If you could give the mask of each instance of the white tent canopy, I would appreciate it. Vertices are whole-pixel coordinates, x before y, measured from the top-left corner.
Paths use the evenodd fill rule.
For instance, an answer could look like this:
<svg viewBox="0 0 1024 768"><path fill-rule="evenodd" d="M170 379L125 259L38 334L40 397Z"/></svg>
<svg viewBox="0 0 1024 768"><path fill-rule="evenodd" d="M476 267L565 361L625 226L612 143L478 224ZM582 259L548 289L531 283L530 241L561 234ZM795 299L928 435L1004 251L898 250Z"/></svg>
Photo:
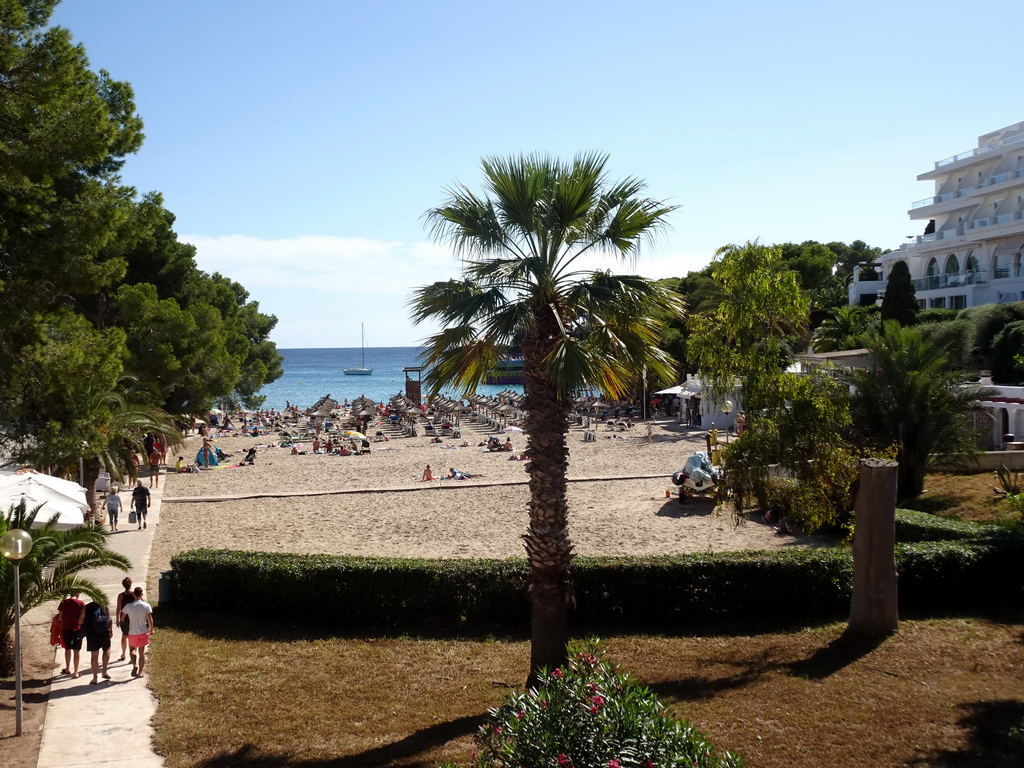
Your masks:
<svg viewBox="0 0 1024 768"><path fill-rule="evenodd" d="M51 476L37 473L19 473L0 478L0 503L5 511L24 500L30 509L43 504L36 522L38 527L57 514L57 528L69 528L84 524L85 514L89 508L86 499L86 490L75 483Z"/></svg>

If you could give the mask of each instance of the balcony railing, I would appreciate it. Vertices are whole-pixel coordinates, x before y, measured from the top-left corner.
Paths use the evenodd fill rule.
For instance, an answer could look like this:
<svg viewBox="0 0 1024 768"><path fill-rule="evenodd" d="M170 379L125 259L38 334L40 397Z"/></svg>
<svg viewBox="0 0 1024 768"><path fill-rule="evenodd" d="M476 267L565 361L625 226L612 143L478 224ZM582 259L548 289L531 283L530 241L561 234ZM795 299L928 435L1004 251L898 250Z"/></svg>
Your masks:
<svg viewBox="0 0 1024 768"><path fill-rule="evenodd" d="M928 276L912 280L916 291L935 290L973 285L979 285L987 282L985 270L973 270L971 271Z"/></svg>
<svg viewBox="0 0 1024 768"><path fill-rule="evenodd" d="M984 147L981 147L935 162L935 168L939 168L966 159L979 156L1004 147L1010 146L1017 143L1024 142L1024 133L1012 137L998 141L992 142Z"/></svg>

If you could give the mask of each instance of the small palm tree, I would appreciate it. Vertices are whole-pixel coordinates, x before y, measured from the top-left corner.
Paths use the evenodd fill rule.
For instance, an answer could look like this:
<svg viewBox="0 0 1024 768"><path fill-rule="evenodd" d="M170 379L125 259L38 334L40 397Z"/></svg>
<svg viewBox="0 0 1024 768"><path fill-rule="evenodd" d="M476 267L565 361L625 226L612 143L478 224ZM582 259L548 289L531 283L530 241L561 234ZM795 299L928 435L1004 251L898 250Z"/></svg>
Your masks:
<svg viewBox="0 0 1024 768"><path fill-rule="evenodd" d="M862 443L883 449L895 446L899 463L898 482L898 498L903 501L921 494L927 469L935 459L963 459L976 452L970 412L987 392L969 384L965 375L948 369L944 351L924 337L917 328L901 326L896 320L885 320L879 331L866 339L872 363L867 369L851 371L849 379L854 388L851 411L854 428Z"/></svg>
<svg viewBox="0 0 1024 768"><path fill-rule="evenodd" d="M567 455L568 412L578 389L596 387L614 397L626 391L646 370L651 380L665 382L674 378L673 360L658 348L660 323L654 317L683 313L681 298L669 289L638 276L580 270L578 260L584 253L603 251L625 259L635 256L640 243L661 228L673 207L640 195L645 184L633 178L611 184L603 175L607 157L589 153L566 163L539 156L487 159L482 162L488 194L481 197L461 184L451 189L446 203L426 213L436 240L450 244L463 259L464 277L418 288L411 301L413 320L438 320L443 330L427 339L427 386L435 393L446 386L472 392L517 339L522 342L529 483L529 526L524 538L531 569L532 631L531 675L542 666L553 667L564 661L568 637L567 606L572 599L569 571L573 547L567 527Z"/></svg>
<svg viewBox="0 0 1024 768"><path fill-rule="evenodd" d="M126 557L108 548L106 535L93 526L80 526L66 530L57 530L56 516L31 531L33 542L31 552L20 562L20 601L22 614L38 606L77 591L104 605L107 601L105 593L95 584L79 575L82 571L109 566L128 572L131 565ZM13 647L10 636L15 620L13 568L7 562L0 562L0 675L9 674L13 666ZM28 512L23 500L0 516L0 536L14 528L29 530L45 507L40 505Z"/></svg>
<svg viewBox="0 0 1024 768"><path fill-rule="evenodd" d="M862 306L844 305L830 310L828 316L812 334L811 343L814 351L818 353L857 349L863 345L863 336L872 328L872 320Z"/></svg>

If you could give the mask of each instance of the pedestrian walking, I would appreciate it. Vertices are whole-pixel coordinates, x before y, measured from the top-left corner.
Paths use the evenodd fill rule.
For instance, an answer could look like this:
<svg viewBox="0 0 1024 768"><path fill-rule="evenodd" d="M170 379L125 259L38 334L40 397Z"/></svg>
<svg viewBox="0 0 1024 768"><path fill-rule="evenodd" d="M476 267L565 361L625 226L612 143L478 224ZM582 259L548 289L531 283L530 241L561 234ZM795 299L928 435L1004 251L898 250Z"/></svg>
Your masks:
<svg viewBox="0 0 1024 768"><path fill-rule="evenodd" d="M137 480L136 488L132 492L132 507L136 513L136 521L139 530L147 527L147 521L148 509L150 505L151 497L149 490L144 487L141 480Z"/></svg>
<svg viewBox="0 0 1024 768"><path fill-rule="evenodd" d="M99 656L102 652L102 675L103 679L109 680L108 668L113 630L113 623L106 607L93 601L85 606L84 631L87 649L91 656L92 684L98 684L100 672Z"/></svg>
<svg viewBox="0 0 1024 768"><path fill-rule="evenodd" d="M122 508L122 502L116 486L112 486L109 490L105 498L105 502L107 510L108 521L111 531L118 531L118 525L119 513Z"/></svg>
<svg viewBox="0 0 1024 768"><path fill-rule="evenodd" d="M151 605L143 599L143 590L140 586L133 589L134 600L123 608L121 617L129 619L129 628L128 643L129 647L138 653L138 666L133 663L132 672L132 677L143 678L146 661L145 651L150 642L150 637L155 632L154 628Z"/></svg>
<svg viewBox="0 0 1024 768"><path fill-rule="evenodd" d="M125 577L122 582L124 589L117 597L116 608L115 612L121 633L121 651L120 660L125 661L128 642L129 626L128 618L121 618L124 607L135 599L132 587L133 582L131 578ZM135 665L136 655L135 650L131 649L131 656L132 664Z"/></svg>
<svg viewBox="0 0 1024 768"><path fill-rule="evenodd" d="M150 452L147 457L149 476L149 487L159 487L160 465L163 457L156 446Z"/></svg>
<svg viewBox="0 0 1024 768"><path fill-rule="evenodd" d="M80 592L73 591L58 605L58 611L61 617L61 627L63 643L65 648L65 665L61 672L63 674L71 674L73 678L79 678L80 654L83 636L82 629L85 611L85 603L79 597Z"/></svg>

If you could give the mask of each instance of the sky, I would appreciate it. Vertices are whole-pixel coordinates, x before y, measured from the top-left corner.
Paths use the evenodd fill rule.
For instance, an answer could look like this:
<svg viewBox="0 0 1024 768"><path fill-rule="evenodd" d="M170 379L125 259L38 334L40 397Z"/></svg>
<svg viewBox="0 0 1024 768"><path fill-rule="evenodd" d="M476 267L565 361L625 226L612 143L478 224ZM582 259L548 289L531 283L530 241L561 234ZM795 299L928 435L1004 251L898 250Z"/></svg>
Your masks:
<svg viewBox="0 0 1024 768"><path fill-rule="evenodd" d="M454 182L481 191L480 158L538 153L569 159L584 151L607 153L609 179L642 178L648 195L677 206L668 229L629 266L605 258L590 265L662 279L706 267L720 246L758 239L763 243L863 240L874 247L894 248L924 227L906 215L913 202L932 195L932 184L915 180L938 160L975 148L978 136L1024 119L1020 88L1006 61L1000 26L1020 17L1019 0L990 0L981 11L950 0L862 0L856 3L653 0L518 0L507 4L476 1L224 0L63 0L52 18L85 47L91 66L132 84L147 140L121 174L140 193L161 192L180 240L196 245L199 268L235 279L279 322L271 337L280 348L358 346L363 323L368 346L410 346L437 329L411 323L407 304L413 288L459 276L459 264L448 248L433 242L422 214L441 203Z"/></svg>

